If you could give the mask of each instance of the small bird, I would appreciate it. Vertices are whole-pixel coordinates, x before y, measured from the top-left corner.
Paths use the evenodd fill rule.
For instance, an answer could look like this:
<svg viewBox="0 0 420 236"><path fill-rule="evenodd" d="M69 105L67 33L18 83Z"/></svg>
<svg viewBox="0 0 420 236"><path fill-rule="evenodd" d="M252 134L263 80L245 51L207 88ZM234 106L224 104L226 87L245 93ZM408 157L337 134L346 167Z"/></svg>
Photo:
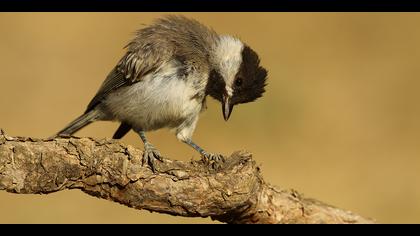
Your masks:
<svg viewBox="0 0 420 236"><path fill-rule="evenodd" d="M265 91L267 70L260 65L260 59L256 52L237 38L229 35L219 35L212 29L207 27L195 20L182 16L170 15L156 20L150 25L136 32L134 39L126 45L127 52L108 75L95 95L88 105L86 111L62 130L58 132L57 136L70 136L93 121L117 121L121 123L113 136L114 139L120 139L132 129L139 135L144 144L143 164L148 163L153 169L157 159L162 161L162 157L158 150L151 144L145 136L145 132L165 128L174 130L177 138L198 151L205 162L223 160L223 156L207 152L191 140L198 120L200 112L206 108L205 103L207 94L221 102L224 119L228 120L235 105L251 102L262 96Z"/></svg>

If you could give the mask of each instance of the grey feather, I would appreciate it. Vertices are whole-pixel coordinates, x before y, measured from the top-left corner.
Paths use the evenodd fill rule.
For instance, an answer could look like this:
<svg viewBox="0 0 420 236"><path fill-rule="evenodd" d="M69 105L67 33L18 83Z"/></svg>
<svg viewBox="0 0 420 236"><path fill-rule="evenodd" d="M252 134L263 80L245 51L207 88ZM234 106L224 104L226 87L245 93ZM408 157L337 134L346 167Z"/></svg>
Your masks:
<svg viewBox="0 0 420 236"><path fill-rule="evenodd" d="M123 86L128 84L128 82L126 79L124 74L120 72L117 68L114 68L107 77L98 91L88 105L86 110L85 113L89 112L90 111L96 107L104 98L106 98L109 93Z"/></svg>
<svg viewBox="0 0 420 236"><path fill-rule="evenodd" d="M120 139L126 135L132 128L131 126L123 122L119 127L114 134L112 138L115 139Z"/></svg>
<svg viewBox="0 0 420 236"><path fill-rule="evenodd" d="M102 112L96 109L94 109L80 116L73 121L69 124L63 129L56 134L59 135L71 135L73 134L82 128L96 120L100 119L103 114L102 113Z"/></svg>
<svg viewBox="0 0 420 236"><path fill-rule="evenodd" d="M209 52L218 36L215 32L196 21L182 16L168 16L165 18L157 20L154 24L137 32L135 38L125 47L129 49L125 55L107 77L98 91L87 107L86 112L91 110L108 96L112 92L123 86L132 84L141 81L144 76L150 73L157 71L162 65L166 64L175 57L183 58L190 62L190 66L200 70L208 70Z"/></svg>

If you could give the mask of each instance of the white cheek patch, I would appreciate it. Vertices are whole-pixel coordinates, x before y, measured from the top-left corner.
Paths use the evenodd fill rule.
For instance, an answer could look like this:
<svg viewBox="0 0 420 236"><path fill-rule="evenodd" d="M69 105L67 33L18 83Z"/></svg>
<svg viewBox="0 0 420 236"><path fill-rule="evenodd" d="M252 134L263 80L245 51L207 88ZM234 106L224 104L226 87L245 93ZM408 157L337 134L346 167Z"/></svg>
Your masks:
<svg viewBox="0 0 420 236"><path fill-rule="evenodd" d="M220 36L220 40L215 49L215 55L216 63L223 78L224 78L226 85L226 90L231 97L232 87L236 75L241 65L242 61L242 52L244 45L240 40L228 35Z"/></svg>

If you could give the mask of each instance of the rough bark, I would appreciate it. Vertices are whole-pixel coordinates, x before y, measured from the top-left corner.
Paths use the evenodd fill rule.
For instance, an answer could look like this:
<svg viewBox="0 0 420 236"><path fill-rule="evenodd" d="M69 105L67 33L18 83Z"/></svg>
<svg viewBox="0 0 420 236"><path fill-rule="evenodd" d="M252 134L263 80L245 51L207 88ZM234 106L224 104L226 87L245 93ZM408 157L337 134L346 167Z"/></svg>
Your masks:
<svg viewBox="0 0 420 236"><path fill-rule="evenodd" d="M153 173L148 165L142 165L141 160L142 151L114 140L70 137L43 140L23 137L9 137L1 130L0 135L0 190L21 194L46 194L67 189L79 189L90 195L120 203L129 207L178 216L193 217L210 217L214 220L229 223L375 223L370 219L364 218L356 214L328 205L316 200L302 197L297 191L278 188L266 183L263 179L258 166L252 159L250 153L243 151L235 152L222 164L217 169L200 161L183 162L167 159L157 163L157 171Z"/></svg>

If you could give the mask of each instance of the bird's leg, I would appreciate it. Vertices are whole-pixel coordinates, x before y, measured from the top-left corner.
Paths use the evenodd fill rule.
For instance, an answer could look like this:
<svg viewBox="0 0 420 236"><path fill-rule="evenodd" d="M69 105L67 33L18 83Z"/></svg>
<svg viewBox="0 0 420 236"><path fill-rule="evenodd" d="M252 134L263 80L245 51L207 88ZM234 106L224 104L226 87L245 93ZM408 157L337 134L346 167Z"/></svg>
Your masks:
<svg viewBox="0 0 420 236"><path fill-rule="evenodd" d="M157 149L149 142L148 141L145 135L145 132L141 130L135 130L138 134L142 140L144 144L144 150L142 162L143 165L147 163L148 164L149 164L152 169L153 172L155 172L155 162L157 158L160 162L161 161L163 160L161 155Z"/></svg>
<svg viewBox="0 0 420 236"><path fill-rule="evenodd" d="M185 143L200 153L203 161L205 163L213 165L213 167L218 165L218 163L223 162L224 162L224 159L222 155L218 154L209 153L193 142L191 138L197 122L198 120L198 115L191 120L188 120L184 123L180 125L179 129L177 129L176 133L177 139Z"/></svg>
<svg viewBox="0 0 420 236"><path fill-rule="evenodd" d="M222 155L218 154L214 154L206 152L206 151L196 144L190 139L186 139L188 140L183 140L184 142L193 148L200 153L202 158L204 162L208 163L213 162L222 162L224 161L224 157Z"/></svg>

